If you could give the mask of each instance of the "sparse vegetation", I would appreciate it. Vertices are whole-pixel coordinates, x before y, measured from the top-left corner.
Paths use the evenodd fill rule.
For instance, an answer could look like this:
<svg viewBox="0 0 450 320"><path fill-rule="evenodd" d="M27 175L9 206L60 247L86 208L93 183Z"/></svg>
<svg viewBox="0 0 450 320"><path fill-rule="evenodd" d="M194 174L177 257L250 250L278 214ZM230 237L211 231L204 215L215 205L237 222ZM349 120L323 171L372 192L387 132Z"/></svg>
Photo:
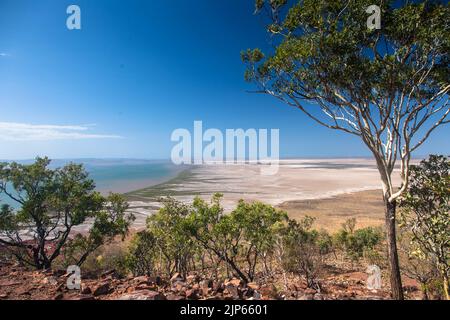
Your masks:
<svg viewBox="0 0 450 320"><path fill-rule="evenodd" d="M375 228L369 227L355 230L356 223L356 219L349 219L342 225L342 229L335 235L335 241L336 245L344 251L349 258L355 261L363 257L371 254L374 250L377 245L381 242L383 235L381 230Z"/></svg>
<svg viewBox="0 0 450 320"><path fill-rule="evenodd" d="M402 198L401 203L401 226L405 232L410 233L409 255L411 259L432 262L439 273L442 280L443 288L446 299L450 299L449 290L450 266L450 180L449 172L450 162L445 156L430 156L430 158L421 162L420 165L410 167L411 172L408 191Z"/></svg>

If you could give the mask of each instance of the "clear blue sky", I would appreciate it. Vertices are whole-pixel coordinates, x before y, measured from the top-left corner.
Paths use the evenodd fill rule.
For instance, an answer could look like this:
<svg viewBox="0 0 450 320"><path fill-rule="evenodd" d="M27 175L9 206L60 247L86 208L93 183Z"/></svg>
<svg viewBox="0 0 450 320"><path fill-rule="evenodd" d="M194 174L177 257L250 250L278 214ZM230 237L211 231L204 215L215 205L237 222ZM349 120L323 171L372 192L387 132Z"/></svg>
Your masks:
<svg viewBox="0 0 450 320"><path fill-rule="evenodd" d="M39 139L0 139L0 159L23 159L45 154L53 158L108 157L147 158L169 158L173 144L170 140L171 132L177 128L192 128L194 120L202 120L207 128L280 128L280 152L283 157L338 156L364 156L369 155L358 139L319 127L307 120L302 113L281 104L269 97L246 93L252 87L243 80L244 67L240 60L240 50L252 47L265 47L268 42L262 18L253 15L254 0L230 0L224 1L202 0L193 1L179 0L70 0L0 0L0 125L6 133L26 136L32 133L38 135ZM419 153L426 154L431 152L450 153L450 130L448 126L439 131ZM66 8L71 4L80 5L82 12L82 31L69 31L66 27Z"/></svg>

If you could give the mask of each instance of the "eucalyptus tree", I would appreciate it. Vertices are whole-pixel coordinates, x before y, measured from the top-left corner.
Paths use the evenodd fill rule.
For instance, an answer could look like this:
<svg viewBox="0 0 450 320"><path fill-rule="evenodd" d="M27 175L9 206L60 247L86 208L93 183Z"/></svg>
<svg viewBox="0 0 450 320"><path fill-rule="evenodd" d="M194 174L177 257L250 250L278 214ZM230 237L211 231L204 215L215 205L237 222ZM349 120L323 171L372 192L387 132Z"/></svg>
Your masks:
<svg viewBox="0 0 450 320"><path fill-rule="evenodd" d="M426 1L420 3L408 1L338 0L334 1L320 0L256 0L256 12L266 15L269 19L267 30L274 48L265 54L259 49L248 50L242 53L242 59L247 65L246 80L256 84L258 93L267 94L300 111L317 124L358 137L370 151L374 158L380 175L386 211L385 218L389 258L391 273L390 280L393 298L399 299L403 298L396 242L396 201L408 187L409 167L412 155L430 136L439 127L449 122L449 61L450 37L449 20L450 12L448 4ZM368 28L368 20L373 19L367 10L377 4L380 11L381 29ZM394 170L399 161L400 167L401 187L393 183Z"/></svg>

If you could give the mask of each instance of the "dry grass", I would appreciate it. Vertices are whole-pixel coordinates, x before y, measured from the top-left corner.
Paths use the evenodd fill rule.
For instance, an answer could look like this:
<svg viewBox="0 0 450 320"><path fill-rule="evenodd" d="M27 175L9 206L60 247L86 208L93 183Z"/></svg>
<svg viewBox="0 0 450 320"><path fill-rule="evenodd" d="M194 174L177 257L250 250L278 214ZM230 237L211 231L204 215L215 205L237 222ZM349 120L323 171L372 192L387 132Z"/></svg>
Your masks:
<svg viewBox="0 0 450 320"><path fill-rule="evenodd" d="M366 191L342 195L327 199L292 201L285 202L277 207L286 211L291 218L296 219L300 219L307 215L317 218L314 225L317 230L323 228L329 232L333 233L340 229L342 223L351 218L357 218L357 228L372 226L381 226L384 222L384 208L380 189L375 191Z"/></svg>

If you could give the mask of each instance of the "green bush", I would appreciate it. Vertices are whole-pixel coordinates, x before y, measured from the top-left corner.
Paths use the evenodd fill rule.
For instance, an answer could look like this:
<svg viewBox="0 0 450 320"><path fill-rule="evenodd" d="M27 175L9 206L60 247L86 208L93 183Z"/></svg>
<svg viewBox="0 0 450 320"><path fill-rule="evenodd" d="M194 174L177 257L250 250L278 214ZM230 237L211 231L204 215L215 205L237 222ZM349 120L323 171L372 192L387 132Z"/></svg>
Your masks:
<svg viewBox="0 0 450 320"><path fill-rule="evenodd" d="M131 241L128 249L128 253L126 259L126 265L128 270L135 276L141 276L146 275L150 276L154 272L155 264L155 260L157 251L155 249L156 243L156 239L153 234L147 231L143 231L136 234Z"/></svg>
<svg viewBox="0 0 450 320"><path fill-rule="evenodd" d="M336 246L345 252L350 259L354 261L358 260L367 254L373 254L375 248L381 241L383 237L382 231L378 228L369 227L355 230L356 220L352 219L347 221L334 237Z"/></svg>
<svg viewBox="0 0 450 320"><path fill-rule="evenodd" d="M318 279L322 271L324 251L329 250L327 237L323 234L311 229L314 219L310 217L305 217L302 221L298 222L293 220L289 220L288 224L282 231L282 244L283 246L282 265L285 271L294 273L304 277L308 287L318 289L320 288Z"/></svg>

